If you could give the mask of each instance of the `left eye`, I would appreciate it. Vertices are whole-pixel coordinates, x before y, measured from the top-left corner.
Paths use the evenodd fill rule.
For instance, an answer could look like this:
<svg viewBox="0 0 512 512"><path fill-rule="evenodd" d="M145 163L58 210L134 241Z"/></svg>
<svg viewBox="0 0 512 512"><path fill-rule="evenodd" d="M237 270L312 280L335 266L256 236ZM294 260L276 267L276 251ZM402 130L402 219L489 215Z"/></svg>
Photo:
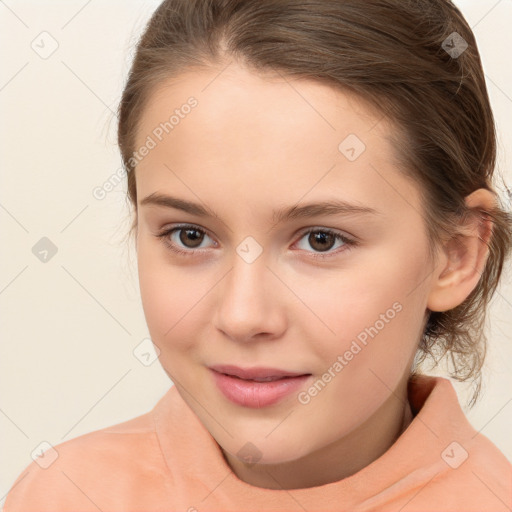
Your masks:
<svg viewBox="0 0 512 512"><path fill-rule="evenodd" d="M170 228L156 235L171 251L188 256L195 256L200 251L196 251L200 246L205 237L210 238L204 230L191 225ZM343 251L347 250L352 246L356 246L356 241L351 239L344 235L335 231L329 229L313 228L301 234L300 240L303 240L308 235L307 242L315 251L311 255L316 258L329 257L341 251L332 252L333 244L337 241L342 242ZM178 235L178 243L176 240L176 235ZM303 250L308 250L301 248Z"/></svg>
<svg viewBox="0 0 512 512"><path fill-rule="evenodd" d="M341 242L343 246L350 246L354 244L352 240L340 233L327 229L312 229L302 234L301 240L307 236L307 243L314 249L323 253L333 248L333 244L337 241ZM319 256L316 253L315 256Z"/></svg>

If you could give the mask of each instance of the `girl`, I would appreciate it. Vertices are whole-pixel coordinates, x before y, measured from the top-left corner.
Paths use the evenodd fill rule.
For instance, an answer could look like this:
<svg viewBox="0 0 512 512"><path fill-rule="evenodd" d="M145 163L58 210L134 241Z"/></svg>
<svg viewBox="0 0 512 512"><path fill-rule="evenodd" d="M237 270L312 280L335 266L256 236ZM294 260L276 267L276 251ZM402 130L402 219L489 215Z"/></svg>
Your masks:
<svg viewBox="0 0 512 512"><path fill-rule="evenodd" d="M448 354L453 362L452 377L475 382L473 402L478 398L480 373L485 351L483 321L511 248L511 221L493 188L496 148L494 125L477 46L472 31L458 9L449 0L165 0L153 15L140 41L119 108L119 144L127 173L144 313L160 362L174 384L150 412L123 423L81 436L54 447L60 456L49 466L35 460L12 486L4 510L87 510L276 511L280 510L407 511L506 511L512 507L512 466L502 453L465 418L450 380L421 374L418 367L427 355Z"/></svg>

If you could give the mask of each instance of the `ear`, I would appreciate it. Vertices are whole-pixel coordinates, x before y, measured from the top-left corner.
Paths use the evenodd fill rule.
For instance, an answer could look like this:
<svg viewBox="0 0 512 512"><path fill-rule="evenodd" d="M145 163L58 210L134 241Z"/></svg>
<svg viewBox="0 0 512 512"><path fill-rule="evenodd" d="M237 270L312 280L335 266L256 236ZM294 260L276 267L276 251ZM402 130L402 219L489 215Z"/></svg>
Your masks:
<svg viewBox="0 0 512 512"><path fill-rule="evenodd" d="M489 252L488 244L492 234L492 221L476 209L489 211L496 205L494 193L482 188L475 191L465 198L467 207L474 210L463 220L458 234L446 242L441 250L441 256L435 272L427 304L428 309L432 311L446 311L454 308L459 305L467 298L477 285L484 269Z"/></svg>

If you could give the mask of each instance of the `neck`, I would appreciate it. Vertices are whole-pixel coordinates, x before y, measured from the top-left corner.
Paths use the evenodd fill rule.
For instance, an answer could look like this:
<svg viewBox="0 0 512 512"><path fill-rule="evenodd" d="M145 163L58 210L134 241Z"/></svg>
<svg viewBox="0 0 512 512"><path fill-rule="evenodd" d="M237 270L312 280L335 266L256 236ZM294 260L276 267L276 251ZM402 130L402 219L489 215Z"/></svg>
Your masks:
<svg viewBox="0 0 512 512"><path fill-rule="evenodd" d="M407 379L400 386L372 416L355 430L334 442L298 459L279 464L247 464L221 449L228 464L239 479L254 486L271 489L290 489L305 488L323 485L344 479L356 473L384 454L393 444L412 421L413 416L407 396Z"/></svg>

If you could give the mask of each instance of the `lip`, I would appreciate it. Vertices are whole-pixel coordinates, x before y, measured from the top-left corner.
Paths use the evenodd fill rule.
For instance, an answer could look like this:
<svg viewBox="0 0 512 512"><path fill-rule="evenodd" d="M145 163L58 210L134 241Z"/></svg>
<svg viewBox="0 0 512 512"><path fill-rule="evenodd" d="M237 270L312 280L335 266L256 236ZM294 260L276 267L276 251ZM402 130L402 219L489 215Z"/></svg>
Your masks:
<svg viewBox="0 0 512 512"><path fill-rule="evenodd" d="M246 369L242 372L245 376L250 375L255 378L276 377L276 380L261 382L221 372L215 369L220 367L210 367L216 386L228 400L240 406L259 409L265 407L275 404L294 392L298 392L312 376L311 374L301 374L268 368L258 368ZM228 368L230 372L241 370L240 368L231 366L221 366L224 370Z"/></svg>
<svg viewBox="0 0 512 512"><path fill-rule="evenodd" d="M263 367L242 368L234 365L214 365L209 368L222 374L226 374L244 379L253 379L273 377L279 378L288 377L295 377L305 375L305 373L295 372L273 368Z"/></svg>

